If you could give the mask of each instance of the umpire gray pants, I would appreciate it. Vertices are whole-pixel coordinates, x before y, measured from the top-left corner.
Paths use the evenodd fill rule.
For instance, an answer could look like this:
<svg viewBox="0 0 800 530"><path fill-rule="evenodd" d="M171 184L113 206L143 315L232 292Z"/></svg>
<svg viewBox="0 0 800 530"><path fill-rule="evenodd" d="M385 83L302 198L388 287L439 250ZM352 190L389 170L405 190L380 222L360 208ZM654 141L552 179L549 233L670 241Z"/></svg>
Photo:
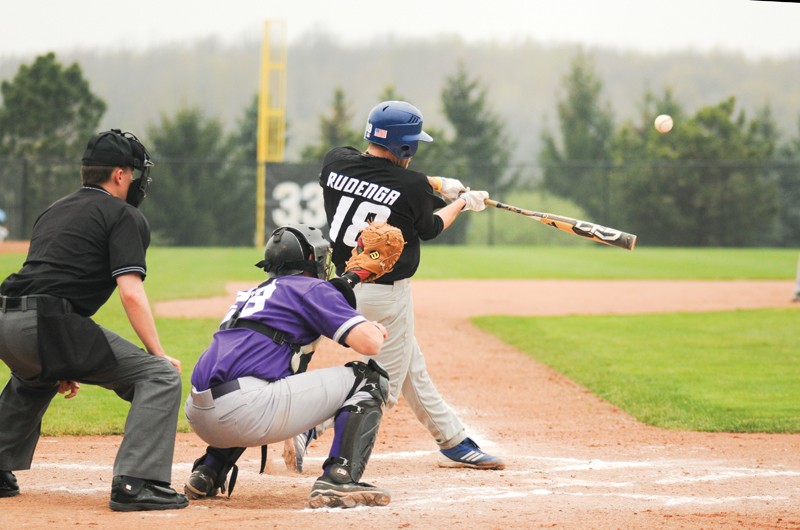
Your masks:
<svg viewBox="0 0 800 530"><path fill-rule="evenodd" d="M115 367L100 371L83 378L78 382L100 386L113 391L131 404L125 425L125 433L113 466L113 476L122 475L170 483L178 415L181 399L181 375L165 358L154 356L109 330L101 327L107 338L118 363ZM0 470L29 470L40 435L42 418L57 391L57 385L37 381L36 377L41 370L38 357L37 318L35 310L0 312L0 357L10 368L11 376L0 397Z"/></svg>

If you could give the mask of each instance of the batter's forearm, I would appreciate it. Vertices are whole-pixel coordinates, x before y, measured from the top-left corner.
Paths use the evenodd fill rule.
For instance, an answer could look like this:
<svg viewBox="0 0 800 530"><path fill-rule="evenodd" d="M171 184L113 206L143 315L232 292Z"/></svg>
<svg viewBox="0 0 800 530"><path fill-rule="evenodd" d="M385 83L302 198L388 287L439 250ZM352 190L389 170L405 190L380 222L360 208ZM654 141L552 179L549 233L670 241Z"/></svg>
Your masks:
<svg viewBox="0 0 800 530"><path fill-rule="evenodd" d="M435 213L435 215L441 218L443 222L444 230L448 229L462 211L466 203L466 201L462 199L457 199Z"/></svg>

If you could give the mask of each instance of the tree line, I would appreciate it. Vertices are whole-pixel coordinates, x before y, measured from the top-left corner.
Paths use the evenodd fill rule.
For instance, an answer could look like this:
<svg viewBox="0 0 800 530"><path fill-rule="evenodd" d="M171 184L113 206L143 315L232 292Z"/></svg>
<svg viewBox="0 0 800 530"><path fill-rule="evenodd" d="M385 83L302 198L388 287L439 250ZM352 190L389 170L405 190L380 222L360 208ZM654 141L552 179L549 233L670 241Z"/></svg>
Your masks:
<svg viewBox="0 0 800 530"><path fill-rule="evenodd" d="M559 130L545 134L539 160L544 168L543 186L550 192L572 199L590 215L613 226L627 227L648 244L671 246L798 246L800 241L800 136L782 139L770 108L767 103L751 117L737 109L736 98L732 96L701 108L691 115L677 102L668 87L659 94L648 91L641 97L639 118L618 124L602 97L602 84L598 81L588 56L579 55L564 80L563 96L558 105ZM670 133L662 134L654 129L653 120L659 114L671 115L676 125Z"/></svg>
<svg viewBox="0 0 800 530"><path fill-rule="evenodd" d="M575 209L565 213L638 234L643 244L694 246L798 246L800 237L800 137L782 139L768 104L751 117L738 109L733 96L689 114L666 87L660 94L648 91L641 96L638 118L618 123L596 74L591 56L578 51L560 87L556 129L544 129L540 151L529 154L530 163L512 163L515 140L488 101L486 85L460 62L439 94L448 129L424 125L436 141L421 146L411 166L428 174L456 177L474 189L485 189L501 201L520 192L536 191L571 203ZM255 93L230 132L198 107L184 107L135 134L142 137L156 161L152 194L141 207L151 221L155 243L166 245L252 246L255 229L255 186L257 99ZM107 104L92 91L77 62L66 67L50 52L21 67L13 78L0 84L0 202L17 224L11 227L13 238L26 239L37 214L53 200L75 189L79 183L78 164L87 140L96 132ZM337 87L319 123L318 139L300 148L302 163L319 164L325 152L335 145L364 146L362 131L352 128L353 112L344 89ZM468 222L457 223L439 239L440 244L470 242ZM651 124L657 114L671 114L676 124L672 132L660 135ZM377 100L406 99L391 85L376 94ZM509 242L490 234L488 241Z"/></svg>

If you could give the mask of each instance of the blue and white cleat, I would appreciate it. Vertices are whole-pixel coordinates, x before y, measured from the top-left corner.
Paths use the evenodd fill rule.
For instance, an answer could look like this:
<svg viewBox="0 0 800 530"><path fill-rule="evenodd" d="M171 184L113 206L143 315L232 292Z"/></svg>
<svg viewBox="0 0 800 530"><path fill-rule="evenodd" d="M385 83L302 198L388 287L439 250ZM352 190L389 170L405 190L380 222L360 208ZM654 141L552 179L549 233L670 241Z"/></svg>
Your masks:
<svg viewBox="0 0 800 530"><path fill-rule="evenodd" d="M438 466L448 468L467 468L487 470L501 470L505 468L504 462L499 458L484 452L471 438L467 437L458 445L450 449L444 449L440 450L441 455L439 456Z"/></svg>

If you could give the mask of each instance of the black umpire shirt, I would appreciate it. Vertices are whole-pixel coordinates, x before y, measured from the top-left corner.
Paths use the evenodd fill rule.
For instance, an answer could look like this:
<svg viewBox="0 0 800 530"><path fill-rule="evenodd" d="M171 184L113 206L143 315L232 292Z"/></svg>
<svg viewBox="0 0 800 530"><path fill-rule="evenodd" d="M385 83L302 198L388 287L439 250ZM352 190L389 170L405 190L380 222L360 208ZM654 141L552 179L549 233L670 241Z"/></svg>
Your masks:
<svg viewBox="0 0 800 530"><path fill-rule="evenodd" d="M447 204L434 193L425 174L396 166L390 160L366 155L351 147L337 147L328 152L324 159L320 177L333 251L332 259L338 274L343 273L346 261L350 258L359 231L369 220L386 221L402 231L406 244L400 258L392 271L375 282L388 283L412 277L418 268L420 257L420 240L432 240L444 230L443 220L434 214L435 210L443 207Z"/></svg>
<svg viewBox="0 0 800 530"><path fill-rule="evenodd" d="M0 286L0 293L7 296L46 294L69 300L77 313L90 317L107 301L116 287L115 277L129 273L139 273L143 279L146 273L145 253L150 242L150 227L144 215L136 208L99 187L88 185L54 203L40 215L34 224L28 256L20 271L9 276Z"/></svg>

